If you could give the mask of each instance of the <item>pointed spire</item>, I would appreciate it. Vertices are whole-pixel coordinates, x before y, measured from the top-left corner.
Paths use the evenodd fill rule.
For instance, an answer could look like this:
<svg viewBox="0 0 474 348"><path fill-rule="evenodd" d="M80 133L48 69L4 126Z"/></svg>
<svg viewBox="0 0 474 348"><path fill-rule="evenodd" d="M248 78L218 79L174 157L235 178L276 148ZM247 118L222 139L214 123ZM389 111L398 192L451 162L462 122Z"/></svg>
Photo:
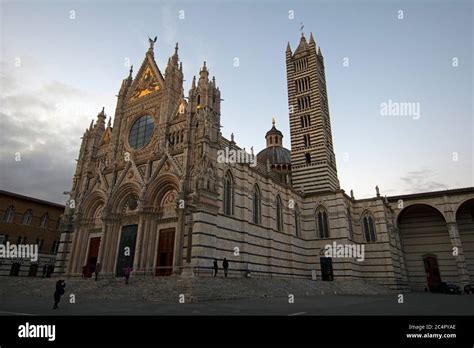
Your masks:
<svg viewBox="0 0 474 348"><path fill-rule="evenodd" d="M200 84L203 83L207 83L208 79L209 72L206 65L206 61L204 61L203 66L200 71L200 76L199 80Z"/></svg>
<svg viewBox="0 0 474 348"><path fill-rule="evenodd" d="M318 55L322 57L322 54L320 46L318 48Z"/></svg>
<svg viewBox="0 0 474 348"><path fill-rule="evenodd" d="M193 76L192 84L192 88L195 88L196 86L196 76Z"/></svg>
<svg viewBox="0 0 474 348"><path fill-rule="evenodd" d="M173 54L177 56L178 54L178 50L179 46L178 48L178 42L176 42L175 49L175 53Z"/></svg>
<svg viewBox="0 0 474 348"><path fill-rule="evenodd" d="M129 72L129 78L131 79L132 78L133 70L133 65L131 65Z"/></svg>
<svg viewBox="0 0 474 348"><path fill-rule="evenodd" d="M90 125L89 130L92 130L93 129L94 119L92 119Z"/></svg>
<svg viewBox="0 0 474 348"><path fill-rule="evenodd" d="M105 121L106 117L105 112L105 108L104 106L97 116L97 121L95 125L97 127L104 127L105 125Z"/></svg>
<svg viewBox="0 0 474 348"><path fill-rule="evenodd" d="M291 53L291 48L289 40L287 46L286 51Z"/></svg>
<svg viewBox="0 0 474 348"><path fill-rule="evenodd" d="M108 126L109 129L111 126L111 117L109 117L108 123L107 127Z"/></svg>
<svg viewBox="0 0 474 348"><path fill-rule="evenodd" d="M315 44L315 40L314 39L312 31L310 34L310 39L309 43L311 44Z"/></svg>

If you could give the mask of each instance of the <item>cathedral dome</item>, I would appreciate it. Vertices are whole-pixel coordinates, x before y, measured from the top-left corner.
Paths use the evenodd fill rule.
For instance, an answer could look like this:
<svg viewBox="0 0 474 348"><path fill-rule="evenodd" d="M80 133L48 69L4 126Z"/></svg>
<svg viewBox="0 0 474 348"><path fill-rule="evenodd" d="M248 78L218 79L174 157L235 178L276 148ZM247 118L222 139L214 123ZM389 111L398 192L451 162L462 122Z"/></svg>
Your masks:
<svg viewBox="0 0 474 348"><path fill-rule="evenodd" d="M282 132L278 130L275 126L275 120L273 117L272 124L272 128L267 132L265 136L267 144L267 147L261 151L257 155L257 161L263 165L267 165L267 159L272 168L278 168L286 170L289 169L291 162L291 152L287 149L282 146L282 140L283 136Z"/></svg>
<svg viewBox="0 0 474 348"><path fill-rule="evenodd" d="M291 151L281 146L272 146L264 149L257 154L257 161L266 166L268 158L270 165L287 165L291 164Z"/></svg>

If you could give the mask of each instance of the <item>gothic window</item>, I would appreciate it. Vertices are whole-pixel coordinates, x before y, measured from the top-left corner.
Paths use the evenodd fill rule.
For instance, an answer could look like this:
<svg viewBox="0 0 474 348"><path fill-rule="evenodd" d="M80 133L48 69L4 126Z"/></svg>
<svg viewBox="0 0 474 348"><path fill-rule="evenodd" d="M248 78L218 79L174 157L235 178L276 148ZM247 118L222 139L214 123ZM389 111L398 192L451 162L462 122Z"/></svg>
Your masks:
<svg viewBox="0 0 474 348"><path fill-rule="evenodd" d="M32 211L33 210L29 209L24 213L23 217L22 224L26 225L30 225L31 224L32 216Z"/></svg>
<svg viewBox="0 0 474 348"><path fill-rule="evenodd" d="M349 228L349 233L350 239L354 240L353 227L352 223L351 214L349 208L347 208L346 212L348 220Z"/></svg>
<svg viewBox="0 0 474 348"><path fill-rule="evenodd" d="M311 146L310 140L310 136L309 134L305 134L303 135L304 139L304 146L306 147Z"/></svg>
<svg viewBox="0 0 474 348"><path fill-rule="evenodd" d="M320 208L316 213L316 218L317 220L316 224L317 230L317 234L319 238L329 238L329 230L330 232L328 221L328 215L325 209L324 208Z"/></svg>
<svg viewBox="0 0 474 348"><path fill-rule="evenodd" d="M262 223L261 222L261 196L260 191L258 185L254 185L253 198L253 223L258 224Z"/></svg>
<svg viewBox="0 0 474 348"><path fill-rule="evenodd" d="M375 242L376 240L376 233L374 221L373 217L371 216L369 212L365 212L362 219L364 235L366 241L369 242Z"/></svg>
<svg viewBox="0 0 474 348"><path fill-rule="evenodd" d="M296 205L294 210L295 228L295 234L298 238L300 235L300 215L299 210L297 206Z"/></svg>
<svg viewBox="0 0 474 348"><path fill-rule="evenodd" d="M132 126L130 131L129 138L129 145L135 149L139 149L147 145L151 138L153 133L154 128L153 117L149 116L143 116L137 119Z"/></svg>
<svg viewBox="0 0 474 348"><path fill-rule="evenodd" d="M229 215L233 215L234 205L234 184L232 176L230 172L227 172L224 178L224 214Z"/></svg>
<svg viewBox="0 0 474 348"><path fill-rule="evenodd" d="M10 205L5 212L4 215L3 221L11 223L12 221L13 223L14 211L14 206L12 205Z"/></svg>
<svg viewBox="0 0 474 348"><path fill-rule="evenodd" d="M310 164L311 162L311 154L307 152L306 154L305 152L305 158L306 164Z"/></svg>
<svg viewBox="0 0 474 348"><path fill-rule="evenodd" d="M41 218L40 227L43 228L47 228L48 220L48 213L45 213Z"/></svg>
<svg viewBox="0 0 474 348"><path fill-rule="evenodd" d="M283 229L283 216L282 207L282 203L281 199L279 195L277 195L276 214L277 229L278 231L282 231Z"/></svg>
<svg viewBox="0 0 474 348"><path fill-rule="evenodd" d="M301 127L304 128L305 126L304 121L304 117L302 116L300 116Z"/></svg>
<svg viewBox="0 0 474 348"><path fill-rule="evenodd" d="M197 104L200 105L201 98L199 94L197 97Z"/></svg>

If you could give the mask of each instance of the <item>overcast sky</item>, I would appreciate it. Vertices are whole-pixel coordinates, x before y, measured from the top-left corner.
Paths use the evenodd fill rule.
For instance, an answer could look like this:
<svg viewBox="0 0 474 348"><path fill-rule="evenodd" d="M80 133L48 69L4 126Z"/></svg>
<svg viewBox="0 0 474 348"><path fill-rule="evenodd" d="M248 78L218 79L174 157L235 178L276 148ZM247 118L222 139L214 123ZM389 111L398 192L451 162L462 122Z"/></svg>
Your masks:
<svg viewBox="0 0 474 348"><path fill-rule="evenodd" d="M271 126L272 115L276 116L277 126L284 134L284 146L290 147L285 61L285 49L289 40L293 51L298 45L300 22L304 23L306 38L312 32L325 57L327 87L337 165L341 187L348 192L353 189L357 198L373 197L377 184L382 194L392 195L473 186L473 112L472 1L319 1L201 1L197 2L157 1L1 1L1 56L1 97L0 189L62 203L67 199L61 192L69 190L82 134L104 105L108 116L113 116L120 83L128 74L128 61L139 69L148 46L147 36L159 36L155 48L155 57L162 73L177 41L185 76L185 94L204 59L222 92L222 132L228 138L233 131L237 144L248 149L253 146L257 153L265 146L264 135ZM384 115L381 105L390 103L413 103L414 108L408 116Z"/></svg>

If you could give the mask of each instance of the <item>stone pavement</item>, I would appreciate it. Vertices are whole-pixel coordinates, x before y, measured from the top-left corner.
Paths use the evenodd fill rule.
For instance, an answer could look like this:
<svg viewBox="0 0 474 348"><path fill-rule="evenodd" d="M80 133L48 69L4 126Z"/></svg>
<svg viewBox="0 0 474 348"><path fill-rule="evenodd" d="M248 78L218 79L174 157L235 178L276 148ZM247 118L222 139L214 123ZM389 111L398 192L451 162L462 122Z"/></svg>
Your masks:
<svg viewBox="0 0 474 348"><path fill-rule="evenodd" d="M398 304L398 294L380 295L338 295L295 297L294 303L290 304L287 297L222 300L180 304L177 299L174 303L164 304L132 300L94 299L83 300L79 297L74 304L69 303L67 297L63 297L58 310L52 310L52 296L38 297L19 295L0 299L0 315L6 316L11 315L285 315L299 316L304 315L431 315L435 316L458 315L472 315L474 311L474 295L451 295L424 293L409 293L404 295L404 304Z"/></svg>

